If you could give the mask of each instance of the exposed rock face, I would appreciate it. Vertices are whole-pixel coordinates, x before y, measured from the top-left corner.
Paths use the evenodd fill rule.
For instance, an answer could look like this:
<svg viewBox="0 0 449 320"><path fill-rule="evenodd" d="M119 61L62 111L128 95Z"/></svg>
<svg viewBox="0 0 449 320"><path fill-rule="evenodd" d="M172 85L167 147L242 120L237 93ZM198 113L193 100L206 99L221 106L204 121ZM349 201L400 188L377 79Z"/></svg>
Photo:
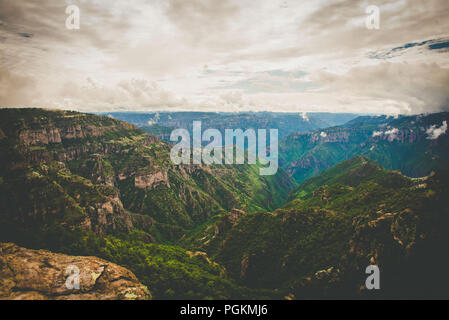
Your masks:
<svg viewBox="0 0 449 320"><path fill-rule="evenodd" d="M247 214L246 213L246 212L242 210L236 209L232 209L227 215L227 219L232 226L234 226L237 222L239 218Z"/></svg>
<svg viewBox="0 0 449 320"><path fill-rule="evenodd" d="M144 144L147 145L151 145L158 142L160 140L155 136L151 135L147 135L144 140Z"/></svg>
<svg viewBox="0 0 449 320"><path fill-rule="evenodd" d="M100 235L106 234L111 232L122 231L129 232L133 226L132 222L131 215L124 210L123 205L118 196L119 195L114 196L109 198L106 202L99 204L94 208L94 207L89 208L89 217L90 221L89 225L92 227L86 228Z"/></svg>
<svg viewBox="0 0 449 320"><path fill-rule="evenodd" d="M70 126L64 125L47 124L46 128L38 129L28 129L22 130L19 134L19 138L20 142L28 146L39 145L47 145L51 143L60 143L64 140L81 139L88 137L99 137L103 135L107 132L117 130L116 126L103 126L103 127L92 125L82 125L78 124ZM120 122L121 127L129 130L134 128L134 126L126 123ZM155 136L148 138L148 144L154 143L153 141L158 140Z"/></svg>
<svg viewBox="0 0 449 320"><path fill-rule="evenodd" d="M147 288L139 282L133 273L127 269L95 257L79 257L53 253L42 250L32 250L23 248L11 243L0 243L0 299L41 300L144 300L151 299L151 295ZM79 270L79 290L73 285L77 282L71 282L75 274L70 275L70 270Z"/></svg>
<svg viewBox="0 0 449 320"><path fill-rule="evenodd" d="M229 212L217 223L216 228L214 233L214 237L218 235L226 232L236 225L237 222L242 216L246 215L246 212L242 210L237 209L233 209Z"/></svg>
<svg viewBox="0 0 449 320"><path fill-rule="evenodd" d="M413 143L425 139L426 136L425 132L420 131L416 131L409 129L392 129L385 131L379 131L377 135L371 139L376 142L382 141L386 141L391 142L396 141L400 143Z"/></svg>
<svg viewBox="0 0 449 320"><path fill-rule="evenodd" d="M137 176L135 178L135 186L136 188L145 189L145 188L152 189L162 184L166 184L169 188L168 176L168 172L166 171L157 171L157 172L145 175Z"/></svg>
<svg viewBox="0 0 449 320"><path fill-rule="evenodd" d="M350 242L350 253L360 257L369 258L370 264L382 264L380 257L384 256L393 257L399 261L416 243L410 239L407 238L403 231L398 228L399 224L407 226L408 228L415 229L413 213L408 209L394 213L385 213L378 211L379 217L367 222L366 224L360 227L358 231L354 234L354 238ZM410 223L408 227L406 221ZM382 245L380 240L378 238L382 239Z"/></svg>
<svg viewBox="0 0 449 320"><path fill-rule="evenodd" d="M326 133L325 137L316 133L314 134L310 134L310 143L324 144L325 143L347 143L349 140L350 136L350 132L343 131L340 131L336 132L332 132Z"/></svg>
<svg viewBox="0 0 449 320"><path fill-rule="evenodd" d="M60 132L58 128L47 128L49 129L31 130L26 130L21 132L19 136L20 142L27 145L47 144L52 143L61 143L61 137Z"/></svg>

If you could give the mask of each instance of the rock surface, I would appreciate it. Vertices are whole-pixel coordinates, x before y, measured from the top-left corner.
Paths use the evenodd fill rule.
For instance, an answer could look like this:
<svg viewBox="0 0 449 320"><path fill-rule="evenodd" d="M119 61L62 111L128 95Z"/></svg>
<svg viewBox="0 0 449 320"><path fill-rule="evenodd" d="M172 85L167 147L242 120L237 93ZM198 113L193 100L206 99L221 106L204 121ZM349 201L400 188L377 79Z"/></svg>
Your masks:
<svg viewBox="0 0 449 320"><path fill-rule="evenodd" d="M132 272L124 268L104 260L94 257L80 257L54 253L47 251L26 249L11 243L0 243L0 300L122 300L146 300L151 299L151 294L145 286L141 284ZM79 272L79 289L76 288L77 272Z"/></svg>
<svg viewBox="0 0 449 320"><path fill-rule="evenodd" d="M146 188L151 190L152 189L162 184L164 184L170 187L168 180L168 173L165 169L164 171L158 171L154 173L135 177L135 187L140 189L144 189Z"/></svg>

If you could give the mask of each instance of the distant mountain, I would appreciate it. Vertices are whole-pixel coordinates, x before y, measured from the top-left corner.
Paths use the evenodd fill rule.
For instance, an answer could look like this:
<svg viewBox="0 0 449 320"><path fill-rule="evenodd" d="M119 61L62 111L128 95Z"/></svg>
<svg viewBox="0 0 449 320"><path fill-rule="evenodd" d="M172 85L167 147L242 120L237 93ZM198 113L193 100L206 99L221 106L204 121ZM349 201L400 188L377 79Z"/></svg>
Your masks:
<svg viewBox="0 0 449 320"><path fill-rule="evenodd" d="M291 174L294 179L299 183L342 161L358 155L363 155L378 162L387 169L401 170L404 174L415 177L428 175L432 170L447 167L447 160L449 156L449 136L447 130L447 124L449 120L449 113L438 113L428 115L402 116L397 118L382 116L377 117L367 116L356 118L343 125L314 131L306 133L293 133L283 139L280 143L280 165Z"/></svg>
<svg viewBox="0 0 449 320"><path fill-rule="evenodd" d="M147 132L155 135L162 140L169 141L170 133L173 129L182 128L192 131L192 125L193 121L201 121L204 130L210 128L219 129L223 134L225 129L240 129L245 130L250 128L255 129L278 129L280 138L285 136L293 132L305 132L327 127L343 124L357 117L357 114L335 113L287 113L265 112L248 112L238 113L216 112L153 112L149 113L139 112L112 112L101 114L108 116L134 124Z"/></svg>
<svg viewBox="0 0 449 320"><path fill-rule="evenodd" d="M444 171L424 179L411 179L398 172L386 171L370 159L360 156L344 162L303 183L291 197L291 201L282 208L270 213L247 213L240 211L233 211L220 217L184 241L184 245L206 251L211 257L224 266L236 281L252 288L276 289L289 298L394 298L416 298L447 297L446 287L449 282L449 276L435 270L449 262L449 237L447 231L449 224L449 207L446 200L449 193L448 172ZM381 291L368 293L364 286L366 277L365 268L372 264L378 265L381 273Z"/></svg>

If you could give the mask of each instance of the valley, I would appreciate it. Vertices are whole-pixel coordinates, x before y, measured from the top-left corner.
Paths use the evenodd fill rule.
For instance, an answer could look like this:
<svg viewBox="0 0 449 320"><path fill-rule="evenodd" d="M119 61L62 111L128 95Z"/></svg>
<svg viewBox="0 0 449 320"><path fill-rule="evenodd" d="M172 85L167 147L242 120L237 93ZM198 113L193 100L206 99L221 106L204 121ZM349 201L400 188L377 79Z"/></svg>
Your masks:
<svg viewBox="0 0 449 320"><path fill-rule="evenodd" d="M280 143L280 168L274 176L259 176L260 164L175 165L170 160L170 144L132 124L109 117L66 111L53 111L41 109L1 109L0 115L0 241L31 249L45 249L57 254L98 257L130 270L149 291L138 297L158 299L299 299L322 298L415 298L425 296L446 297L447 275L432 271L448 261L449 239L446 231L449 221L447 198L449 191L447 164L448 138L442 128L449 117L447 113L392 118L373 116L351 118L347 123L333 123L327 127L312 127L303 132L285 133ZM379 265L384 285L378 294L363 289L366 267L371 264ZM0 281L10 281L5 274ZM323 115L323 123L330 120Z"/></svg>

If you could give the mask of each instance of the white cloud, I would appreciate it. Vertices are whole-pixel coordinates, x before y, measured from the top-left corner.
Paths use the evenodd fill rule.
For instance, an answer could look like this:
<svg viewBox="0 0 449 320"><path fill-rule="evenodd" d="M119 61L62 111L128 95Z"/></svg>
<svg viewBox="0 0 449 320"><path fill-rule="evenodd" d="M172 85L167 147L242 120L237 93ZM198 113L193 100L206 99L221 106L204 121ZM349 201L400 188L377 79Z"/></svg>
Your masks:
<svg viewBox="0 0 449 320"><path fill-rule="evenodd" d="M397 139L398 139L399 128L393 128L386 131L374 131L372 135L372 137L375 137L386 136L388 141L391 142Z"/></svg>
<svg viewBox="0 0 449 320"><path fill-rule="evenodd" d="M104 86L99 84L89 77L84 84L80 85L70 82L64 83L57 92L55 101L42 100L38 103L58 108L58 101L63 101L64 107L72 109L80 109L83 111L88 111L98 108L101 110L116 110L119 105L122 109L135 110L145 110L159 108L172 108L184 106L186 101L161 87L157 83L142 79L123 80L111 86Z"/></svg>
<svg viewBox="0 0 449 320"><path fill-rule="evenodd" d="M311 120L309 119L306 112L303 112L299 115L303 118L302 119L308 122Z"/></svg>
<svg viewBox="0 0 449 320"><path fill-rule="evenodd" d="M387 138L389 142L391 142L397 139L398 139L398 137L399 129L395 128L393 128L384 132L384 134L389 137Z"/></svg>
<svg viewBox="0 0 449 320"><path fill-rule="evenodd" d="M443 121L442 125L439 127L436 126L438 125L433 125L426 130L427 135L428 135L427 139L434 140L436 139L447 132L447 121Z"/></svg>
<svg viewBox="0 0 449 320"><path fill-rule="evenodd" d="M433 112L449 109L449 92L447 88L449 84L449 69L436 63L430 63L384 62L375 65L355 67L344 73L332 73L325 71L318 72L312 77L315 81L322 84L321 92L336 95L346 94L347 103L355 103L366 100L364 107L372 112L389 113L395 115L400 114Z"/></svg>

